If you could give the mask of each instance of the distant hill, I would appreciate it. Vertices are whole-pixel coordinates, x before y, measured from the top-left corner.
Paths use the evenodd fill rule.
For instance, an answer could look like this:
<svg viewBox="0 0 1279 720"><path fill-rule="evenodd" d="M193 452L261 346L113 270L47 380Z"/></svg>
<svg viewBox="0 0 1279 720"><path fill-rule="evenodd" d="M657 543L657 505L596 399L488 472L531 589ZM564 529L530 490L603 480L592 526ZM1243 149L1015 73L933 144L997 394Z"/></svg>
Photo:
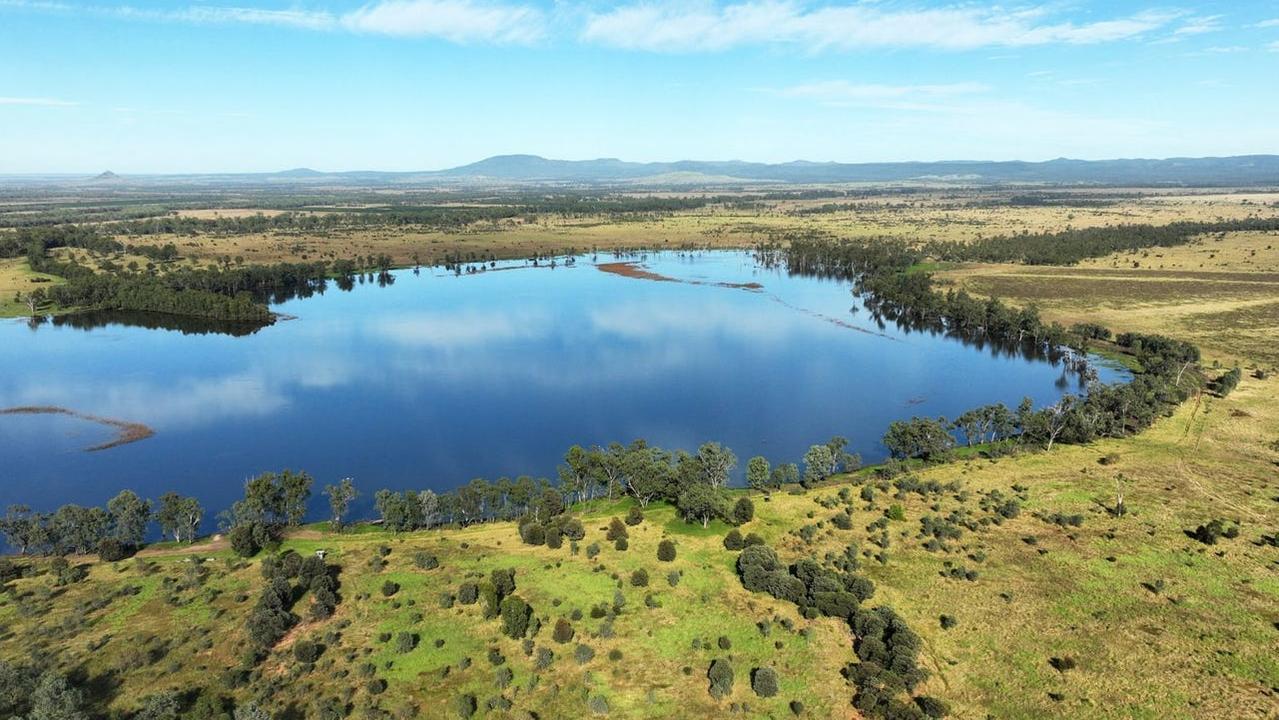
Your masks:
<svg viewBox="0 0 1279 720"><path fill-rule="evenodd" d="M1033 183L1134 185L1202 185L1279 183L1279 156L1260 155L1214 158L1128 159L1093 161L1058 159L1041 162L1007 161L967 161L848 163L798 161L776 164L735 161L689 161L638 163L609 158L580 161L553 160L533 155L502 155L430 174L440 177L515 182L577 182L600 183L622 182L662 176L703 176L761 182L804 183L959 181L983 183Z"/></svg>
<svg viewBox="0 0 1279 720"><path fill-rule="evenodd" d="M657 187L721 186L754 184L945 183L972 185L1070 185L1176 187L1279 186L1279 155L1152 159L1077 160L1062 158L1039 162L1015 161L942 161L854 163L798 161L772 164L734 160L716 161L630 162L611 157L589 160L558 160L527 154L493 156L470 164L441 170L397 172L371 171L324 172L304 167L269 173L187 174L118 176L109 170L91 179L66 175L0 175L0 185L80 183L202 187L230 185L272 187L299 185L346 187L408 187L532 185L615 185Z"/></svg>

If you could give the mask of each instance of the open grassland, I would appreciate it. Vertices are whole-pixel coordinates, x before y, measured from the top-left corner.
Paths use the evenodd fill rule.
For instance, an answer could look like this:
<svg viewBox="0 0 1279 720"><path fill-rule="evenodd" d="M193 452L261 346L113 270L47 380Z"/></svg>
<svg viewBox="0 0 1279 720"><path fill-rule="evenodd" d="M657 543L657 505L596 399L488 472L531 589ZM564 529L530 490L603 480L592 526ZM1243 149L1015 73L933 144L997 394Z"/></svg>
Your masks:
<svg viewBox="0 0 1279 720"><path fill-rule="evenodd" d="M879 587L869 604L889 603L925 639L921 662L934 673L922 690L951 702L955 717L1075 718L1272 717L1279 709L1279 549L1259 542L1279 529L1279 386L1249 378L1229 398L1192 401L1136 439L993 460L972 458L917 473L924 490L899 489L860 473L858 481L875 489L869 502L850 478L807 492L755 495L756 517L741 530L758 533L787 560L841 552L851 543L861 549L862 571ZM667 506L651 507L622 552L603 539L608 517L625 514L626 501L590 509L578 550L523 546L512 523L398 535L369 528L334 536L312 528L284 543L305 555L323 547L340 569L342 603L333 619L299 626L260 667L264 677L282 680L270 704L305 714L315 698L335 696L392 710L415 705L424 717L452 717L452 698L471 692L482 702L499 694L543 717L582 716L602 697L612 717L714 717L738 702L754 717L787 717L789 700L802 699L806 717L856 717L838 669L852 659L850 631L841 620L799 618L793 606L743 590L722 539L726 526L685 525ZM112 564L85 559L87 580L58 588L48 573L18 579L0 602L0 658L55 650L63 665L109 684L113 708L128 709L153 692L218 684L221 671L236 664L244 648L244 623L263 583L256 561L238 561L218 543L198 549L199 567L180 546L148 550L142 559ZM546 668L472 604L441 608L440 597L499 568L516 568L516 593L530 603L543 626L532 642L555 652ZM975 519L992 516L980 507L992 491L1023 498L1017 518L978 524L940 549L925 549L920 522L925 516ZM738 675L732 696L717 702L706 692L705 668L716 657L730 657ZM1239 521L1240 537L1205 546L1184 533L1216 517ZM783 691L773 699L756 698L749 689L748 669L765 665L778 670ZM901 504L904 518L890 522L885 564L865 527ZM326 646L313 671L300 667L289 650L302 637ZM553 641L550 628L558 618L571 619L576 635L568 644ZM662 538L675 540L678 558L669 564L655 559ZM619 592L624 606L612 621L591 615L592 606L614 606ZM1119 474L1130 514L1111 515ZM423 571L413 561L423 550L439 557L440 567ZM852 530L839 530L829 519L847 507L853 516ZM973 580L942 577L951 565L975 571ZM650 575L648 587L633 587L629 574L643 567ZM386 691L372 696L365 684L374 677L387 681ZM502 666L514 671L508 687L494 684ZM1057 514L1080 517L1079 527L1049 521ZM401 632L417 640L408 652L396 647ZM574 658L578 644L594 652L584 663ZM500 668L489 661L494 647L504 659ZM804 525L816 526L810 540L800 537ZM388 581L399 586L389 598L382 590ZM943 630L942 614L958 622Z"/></svg>
<svg viewBox="0 0 1279 720"><path fill-rule="evenodd" d="M61 279L48 275L32 272L25 258L15 258L13 259L0 259L0 317L27 315L28 307L14 298L19 294L24 295L39 289L61 282Z"/></svg>
<svg viewBox="0 0 1279 720"><path fill-rule="evenodd" d="M747 247L792 233L826 233L842 237L891 237L912 240L972 240L989 236L1122 224L1165 224L1177 221L1212 221L1274 216L1279 193L1181 195L1120 191L1103 201L1081 199L1074 204L1022 206L1008 203L1008 194L973 191L898 196L888 194L848 200L800 200L760 201L749 208L715 204L701 209L622 218L602 216L570 217L547 215L472 223L462 230L440 231L409 227L341 228L319 232L276 231L244 234L150 235L119 238L126 243L162 245L172 241L182 255L199 264L237 257L251 263L329 259L385 254L402 266L417 260L428 263L459 256L508 258L562 252L636 248ZM253 215L252 207L227 210L182 211L183 215L206 218Z"/></svg>
<svg viewBox="0 0 1279 720"><path fill-rule="evenodd" d="M1279 361L1279 235L1260 233L1230 233L1222 240L1206 239L1190 245L1108 256L1073 267L1006 265L974 265L944 268L937 277L978 295L996 296L1016 304L1036 303L1045 317L1066 323L1098 322L1116 329L1164 334L1198 343L1210 358L1227 363L1251 363L1274 367Z"/></svg>

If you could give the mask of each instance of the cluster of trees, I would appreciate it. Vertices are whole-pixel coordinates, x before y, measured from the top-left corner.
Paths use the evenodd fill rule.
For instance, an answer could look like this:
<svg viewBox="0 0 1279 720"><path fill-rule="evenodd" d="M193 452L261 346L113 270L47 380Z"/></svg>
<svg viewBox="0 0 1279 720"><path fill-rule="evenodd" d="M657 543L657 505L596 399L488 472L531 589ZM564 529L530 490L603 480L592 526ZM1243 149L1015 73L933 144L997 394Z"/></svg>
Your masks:
<svg viewBox="0 0 1279 720"><path fill-rule="evenodd" d="M1197 237L1212 233L1243 231L1273 232L1279 229L1279 220L1271 218L1253 218L1216 222L1176 222L1163 225L1135 224L1074 229L1036 234L1025 233L981 239L971 242L931 240L923 249L927 255L945 261L1016 263L1039 265L1071 265L1088 258L1102 257L1114 253L1154 247L1169 247L1186 244Z"/></svg>
<svg viewBox="0 0 1279 720"><path fill-rule="evenodd" d="M1142 369L1128 384L1100 385L1084 354L1089 342L1109 339L1108 329L1086 323L1070 328L1042 321L1033 305L1015 310L995 298L980 301L961 291L937 292L929 273L913 271L924 258L940 256L936 247L924 252L900 240L882 239L837 241L827 237L795 237L788 247L763 246L756 253L763 264L784 264L793 272L851 279L867 308L879 318L1002 344L1064 362L1088 381L1083 396L1066 395L1056 404L1036 411L1025 401L1014 415L999 405L966 411L953 423L922 418L892 424L884 440L894 457L944 458L953 446L953 432L961 432L969 442L993 440L1051 447L1055 442L1080 443L1103 437L1120 437L1141 431L1201 387L1202 380L1193 369L1201 357L1193 344L1157 335L1121 333L1112 342L1133 354ZM1222 229L1252 229L1252 221L1217 224L1186 223L1162 227L1132 226L1122 234L1106 228L1119 239L1105 241L1106 233L1088 234L1071 247L1088 248L1087 253L1105 254L1116 249L1107 243L1161 243ZM1021 245L1054 244L1051 239L1017 236ZM1030 261L1022 256L962 258Z"/></svg>
<svg viewBox="0 0 1279 720"><path fill-rule="evenodd" d="M261 565L261 571L266 583L253 610L246 621L246 630L256 660L260 660L300 619L292 610L301 598L309 593L311 598L309 613L312 620L322 620L331 617L339 602L337 575L338 568L327 564L315 554L304 558L290 549L282 554L265 558Z"/></svg>
<svg viewBox="0 0 1279 720"><path fill-rule="evenodd" d="M196 498L182 496L171 492L161 496L158 506L127 489L109 500L105 507L90 507L68 504L50 513L34 512L25 505L11 505L0 522L0 533L4 534L9 545L23 554L33 553L62 555L98 552L107 560L117 560L130 555L145 542L148 528L152 522L158 524L162 534L180 542L192 542L205 512Z"/></svg>
<svg viewBox="0 0 1279 720"><path fill-rule="evenodd" d="M219 515L219 523L227 533L233 549L237 554L246 557L254 556L259 550L277 545L284 528L299 526L305 518L314 480L307 472L294 472L288 469L278 472L265 472L245 482L244 497Z"/></svg>
<svg viewBox="0 0 1279 720"><path fill-rule="evenodd" d="M855 648L859 661L844 668L843 674L855 687L854 704L865 716L897 720L916 720L927 717L943 717L946 712L944 703L927 696L911 696L914 690L929 674L917 664L921 640L891 608L883 606L868 610L860 606L874 594L874 583L855 572L857 565L856 547L850 546L843 555L828 559L827 565L806 557L788 566L781 563L776 553L766 545L754 544L743 548L737 559L737 568L743 587L754 592L763 592L798 605L805 617L829 616L842 618L848 622L856 638ZM721 668L719 673L721 685L725 674ZM712 692L716 680L712 675Z"/></svg>

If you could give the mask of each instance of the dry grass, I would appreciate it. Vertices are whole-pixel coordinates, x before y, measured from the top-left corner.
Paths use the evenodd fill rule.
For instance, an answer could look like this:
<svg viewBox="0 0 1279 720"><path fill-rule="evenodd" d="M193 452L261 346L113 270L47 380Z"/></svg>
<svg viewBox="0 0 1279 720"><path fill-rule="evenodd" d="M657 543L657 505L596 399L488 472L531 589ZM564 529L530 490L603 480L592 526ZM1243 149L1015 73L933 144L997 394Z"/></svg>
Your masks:
<svg viewBox="0 0 1279 720"><path fill-rule="evenodd" d="M26 315L28 311L26 305L16 300L15 295L24 294L62 281L52 276L32 272L25 258L15 259L0 259L0 318L13 316Z"/></svg>

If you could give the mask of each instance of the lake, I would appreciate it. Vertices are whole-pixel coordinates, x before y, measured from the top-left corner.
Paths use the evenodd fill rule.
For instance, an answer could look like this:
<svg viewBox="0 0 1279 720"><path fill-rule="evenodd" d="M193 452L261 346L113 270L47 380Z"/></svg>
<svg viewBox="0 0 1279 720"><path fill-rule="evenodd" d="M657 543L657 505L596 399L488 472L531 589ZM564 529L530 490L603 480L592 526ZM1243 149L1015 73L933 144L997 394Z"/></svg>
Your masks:
<svg viewBox="0 0 1279 720"><path fill-rule="evenodd" d="M24 320L0 321L0 406L56 406L79 414L0 414L0 506L18 502L49 510L67 502L98 505L125 487L152 499L169 490L195 495L206 505L206 531L214 515L240 496L244 480L267 469L305 469L317 479L312 514L323 515L321 485L352 476L362 493L354 515L368 515L376 488L450 489L476 477L553 476L567 447L644 438L660 447L693 449L704 440L717 440L737 452L739 479L750 455L797 464L808 446L842 434L868 462L887 455L879 441L891 421L916 416L955 416L968 408L1000 401L1013 407L1026 395L1042 406L1080 388L1058 364L876 321L858 303L847 282L796 276L757 265L749 252L651 254L634 258L586 257L554 267L508 264L475 274L430 269L397 271L387 286L372 281L272 306L288 318L252 333L183 332L153 318L80 318L32 327ZM131 428L151 429L150 437L105 448ZM1125 371L1102 364L1103 382L1125 380Z"/></svg>

